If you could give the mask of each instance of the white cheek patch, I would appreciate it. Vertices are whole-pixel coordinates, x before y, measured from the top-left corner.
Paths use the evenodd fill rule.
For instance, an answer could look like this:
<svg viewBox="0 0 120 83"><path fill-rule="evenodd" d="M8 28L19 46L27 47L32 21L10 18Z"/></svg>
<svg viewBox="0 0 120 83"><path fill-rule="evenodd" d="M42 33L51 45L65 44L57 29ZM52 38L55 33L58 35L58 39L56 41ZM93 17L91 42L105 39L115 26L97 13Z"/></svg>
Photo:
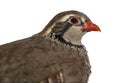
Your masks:
<svg viewBox="0 0 120 83"><path fill-rule="evenodd" d="M78 26L74 26L70 27L64 34L63 37L67 42L71 42L72 44L79 45L81 44L81 40L82 36L87 32L82 32L82 29L81 31L82 27Z"/></svg>

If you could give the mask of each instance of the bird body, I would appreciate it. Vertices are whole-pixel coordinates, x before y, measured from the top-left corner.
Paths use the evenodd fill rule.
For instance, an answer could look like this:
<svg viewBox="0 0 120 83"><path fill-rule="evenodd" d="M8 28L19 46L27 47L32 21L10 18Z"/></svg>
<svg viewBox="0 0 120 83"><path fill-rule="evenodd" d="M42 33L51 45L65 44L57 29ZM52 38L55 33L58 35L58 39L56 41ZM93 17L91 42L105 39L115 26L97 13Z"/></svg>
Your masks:
<svg viewBox="0 0 120 83"><path fill-rule="evenodd" d="M81 23L82 19L83 19L87 18L89 20L85 15L79 12L75 11L66 11L68 12L63 12L54 17L41 33L39 33L28 38L10 43L0 46L0 83L87 83L90 73L90 65L86 49L85 48L82 44L80 40L84 34L91 30L87 28L86 31L81 27L83 26ZM98 29L94 29L94 31L99 31L100 29L96 28ZM89 25L93 27L92 23ZM82 18L80 19L78 17L78 16Z"/></svg>

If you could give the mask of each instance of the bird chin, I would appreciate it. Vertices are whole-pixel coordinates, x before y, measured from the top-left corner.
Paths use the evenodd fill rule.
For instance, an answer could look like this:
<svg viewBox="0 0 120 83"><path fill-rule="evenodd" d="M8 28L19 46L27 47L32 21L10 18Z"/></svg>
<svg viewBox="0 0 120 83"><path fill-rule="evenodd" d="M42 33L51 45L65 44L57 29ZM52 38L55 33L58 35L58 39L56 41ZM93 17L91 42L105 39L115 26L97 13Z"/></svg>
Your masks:
<svg viewBox="0 0 120 83"><path fill-rule="evenodd" d="M87 31L83 29L81 30L84 34L85 32L89 32L91 31Z"/></svg>

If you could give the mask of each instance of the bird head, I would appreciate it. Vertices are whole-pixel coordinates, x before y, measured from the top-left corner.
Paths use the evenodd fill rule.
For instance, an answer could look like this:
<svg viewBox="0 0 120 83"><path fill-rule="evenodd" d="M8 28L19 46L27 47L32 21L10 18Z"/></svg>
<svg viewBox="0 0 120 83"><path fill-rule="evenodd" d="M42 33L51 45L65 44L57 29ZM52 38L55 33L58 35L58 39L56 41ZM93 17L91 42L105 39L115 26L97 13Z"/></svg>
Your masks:
<svg viewBox="0 0 120 83"><path fill-rule="evenodd" d="M63 43L71 45L78 46L82 45L81 40L81 39L85 33L86 34L87 32L94 31L100 31L100 28L91 21L84 13L76 11L64 11L66 12L62 12L56 15L48 24L42 32L41 32L43 36L47 36L51 38L58 39L58 41L59 41Z"/></svg>

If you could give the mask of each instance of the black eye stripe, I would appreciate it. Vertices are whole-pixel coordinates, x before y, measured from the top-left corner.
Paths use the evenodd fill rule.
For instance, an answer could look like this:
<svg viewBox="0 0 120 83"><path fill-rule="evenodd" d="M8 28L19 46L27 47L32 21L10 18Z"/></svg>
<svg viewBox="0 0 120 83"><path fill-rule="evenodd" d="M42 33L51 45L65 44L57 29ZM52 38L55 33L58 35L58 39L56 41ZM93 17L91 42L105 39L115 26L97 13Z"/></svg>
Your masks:
<svg viewBox="0 0 120 83"><path fill-rule="evenodd" d="M83 26L84 24L85 23L81 21L80 26Z"/></svg>
<svg viewBox="0 0 120 83"><path fill-rule="evenodd" d="M58 35L62 37L65 32L72 26L71 24L65 21L66 22L57 22L53 29L52 30L53 33L57 33L55 34Z"/></svg>

